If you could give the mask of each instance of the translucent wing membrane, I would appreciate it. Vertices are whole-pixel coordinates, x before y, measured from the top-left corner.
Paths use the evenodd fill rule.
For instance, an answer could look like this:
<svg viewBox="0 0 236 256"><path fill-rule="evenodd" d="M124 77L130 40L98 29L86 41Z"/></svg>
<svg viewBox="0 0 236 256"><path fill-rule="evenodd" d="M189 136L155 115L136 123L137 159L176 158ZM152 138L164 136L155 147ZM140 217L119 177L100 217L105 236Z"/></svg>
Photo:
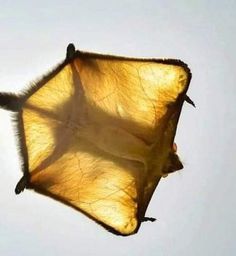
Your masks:
<svg viewBox="0 0 236 256"><path fill-rule="evenodd" d="M128 235L136 232L144 219L146 209L160 178L183 167L176 153L176 149L173 145L177 124L191 76L187 66L180 61L168 60L154 60L136 59L78 52L67 53L68 57L61 66L24 95L24 99L18 120L23 124L20 132L24 146L24 161L26 161L28 182L27 186L63 202L81 211L116 234Z"/></svg>

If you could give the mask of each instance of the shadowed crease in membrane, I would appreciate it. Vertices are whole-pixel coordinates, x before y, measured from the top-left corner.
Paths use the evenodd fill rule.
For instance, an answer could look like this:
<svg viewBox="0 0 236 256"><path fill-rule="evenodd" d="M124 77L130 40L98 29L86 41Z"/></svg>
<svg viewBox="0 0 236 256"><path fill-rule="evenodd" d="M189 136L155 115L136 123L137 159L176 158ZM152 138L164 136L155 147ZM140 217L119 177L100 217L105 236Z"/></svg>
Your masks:
<svg viewBox="0 0 236 256"><path fill-rule="evenodd" d="M66 59L47 75L20 95L5 93L0 93L0 106L11 111L15 111L18 137L23 166L23 176L17 185L15 191L18 195L25 188L31 188L40 193L60 201L82 212L115 234L124 235L129 235L137 232L142 221L149 220L153 222L154 218L145 217L146 210L153 193L161 177L166 177L169 173L179 170L183 167L176 153L176 146L172 146L180 113L184 100L194 106L193 102L186 94L191 78L191 74L186 64L178 60L166 59L140 59L75 51L74 44L68 44ZM138 70L139 63L144 63L148 68L162 72L163 80L169 71L161 70L169 66L180 77L187 76L180 84L183 88L180 92L164 91L159 105L157 98L154 102L144 94L139 96L154 113L154 124L149 130L147 124L139 122L138 118L133 117L129 118L111 113L105 108L101 108L103 102L109 102L111 94L97 101L88 97L95 89L91 88L91 84L95 86L98 78L108 77L112 71L117 78L109 81L116 81L113 87L120 91L119 81L123 81L127 87L134 86L133 94L135 95L135 89L156 85L156 81L150 81L150 85L138 72L130 73L134 68ZM53 79L59 79L60 74L64 80L68 76L72 81L61 80L60 84L56 84L58 91L55 96L51 92L51 100L56 101L61 86L65 91L61 90L61 95L68 95L53 110L44 108L44 100L40 105L41 88L50 88ZM30 134L34 125L36 134L38 128L51 125L50 134L44 134L36 135L40 139L48 135L52 142L47 153L43 150L37 155L36 159L32 156L35 152L30 148L40 146L41 140L31 142ZM156 110L162 105L166 108L161 117L156 116ZM137 106L137 110L129 113L138 113L139 97L131 106ZM110 84L103 83L99 85L96 89L101 90ZM42 160L35 168L32 158L35 162L41 156ZM80 194L91 201L85 202L79 198ZM102 72L103 65L107 65L108 69ZM45 102L49 99L50 95L45 95ZM123 105L125 113L129 111L127 102L127 110ZM67 90L66 83L72 87ZM125 64L130 70L124 70ZM123 70L123 76L117 72ZM132 95L127 95L132 101ZM83 166L88 166L88 172ZM122 135L127 135L126 140ZM139 85L133 84L139 81ZM104 125L100 120L104 120ZM93 78L94 73L97 77ZM90 83L86 84L87 79Z"/></svg>

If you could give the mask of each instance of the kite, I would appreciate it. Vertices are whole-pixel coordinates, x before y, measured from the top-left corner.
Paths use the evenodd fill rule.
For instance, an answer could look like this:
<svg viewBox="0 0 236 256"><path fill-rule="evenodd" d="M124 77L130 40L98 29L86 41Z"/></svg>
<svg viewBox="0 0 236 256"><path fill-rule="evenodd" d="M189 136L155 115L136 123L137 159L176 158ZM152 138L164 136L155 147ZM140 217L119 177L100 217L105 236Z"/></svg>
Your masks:
<svg viewBox="0 0 236 256"><path fill-rule="evenodd" d="M151 59L124 57L85 52L75 49L74 44L68 44L65 60L36 83L18 95L9 93L0 93L0 106L4 108L15 112L16 127L22 163L23 175L16 187L15 191L17 195L26 188L50 197L76 209L89 217L113 233L121 235L130 235L137 232L142 222L156 219L146 217L145 213L152 196L161 178L173 172L184 168L176 152L177 148L174 139L180 114L184 101L195 105L186 94L191 78L191 73L186 64L179 60L169 59Z"/></svg>

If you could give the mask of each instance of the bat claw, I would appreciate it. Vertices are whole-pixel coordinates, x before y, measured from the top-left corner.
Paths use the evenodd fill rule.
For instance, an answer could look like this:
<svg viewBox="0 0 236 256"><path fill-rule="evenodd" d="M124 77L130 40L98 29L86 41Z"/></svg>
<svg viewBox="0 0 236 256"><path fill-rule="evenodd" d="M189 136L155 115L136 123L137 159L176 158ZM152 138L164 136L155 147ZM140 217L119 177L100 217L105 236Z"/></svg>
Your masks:
<svg viewBox="0 0 236 256"><path fill-rule="evenodd" d="M67 47L66 58L67 59L69 60L73 58L75 52L75 48L74 44L70 43Z"/></svg>
<svg viewBox="0 0 236 256"><path fill-rule="evenodd" d="M191 100L189 96L185 95L185 96L184 100L191 105L196 108L195 103Z"/></svg>
<svg viewBox="0 0 236 256"><path fill-rule="evenodd" d="M19 181L16 186L15 191L16 194L19 194L24 191L25 187L26 189L28 185L28 178L27 180L26 176L23 176Z"/></svg>
<svg viewBox="0 0 236 256"><path fill-rule="evenodd" d="M156 221L156 218L150 217L144 217L142 221L145 222L149 221L152 222Z"/></svg>

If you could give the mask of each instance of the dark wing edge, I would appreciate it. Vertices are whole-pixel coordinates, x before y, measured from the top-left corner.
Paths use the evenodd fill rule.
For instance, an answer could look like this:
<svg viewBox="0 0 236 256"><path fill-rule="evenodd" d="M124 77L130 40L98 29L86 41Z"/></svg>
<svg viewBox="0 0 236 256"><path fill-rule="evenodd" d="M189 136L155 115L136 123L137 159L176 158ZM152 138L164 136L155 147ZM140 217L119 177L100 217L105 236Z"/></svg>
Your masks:
<svg viewBox="0 0 236 256"><path fill-rule="evenodd" d="M131 233L129 234L125 234L121 233L115 229L110 226L103 223L104 222L99 221L95 218L87 213L81 209L76 207L68 202L62 199L58 196L42 189L38 186L29 184L27 188L31 189L40 194L44 196L46 196L55 200L65 205L70 207L75 210L78 211L83 214L90 219L104 228L111 233L120 236L127 236L132 235L138 232L138 230L142 222L143 221L139 221L137 226L135 230Z"/></svg>

